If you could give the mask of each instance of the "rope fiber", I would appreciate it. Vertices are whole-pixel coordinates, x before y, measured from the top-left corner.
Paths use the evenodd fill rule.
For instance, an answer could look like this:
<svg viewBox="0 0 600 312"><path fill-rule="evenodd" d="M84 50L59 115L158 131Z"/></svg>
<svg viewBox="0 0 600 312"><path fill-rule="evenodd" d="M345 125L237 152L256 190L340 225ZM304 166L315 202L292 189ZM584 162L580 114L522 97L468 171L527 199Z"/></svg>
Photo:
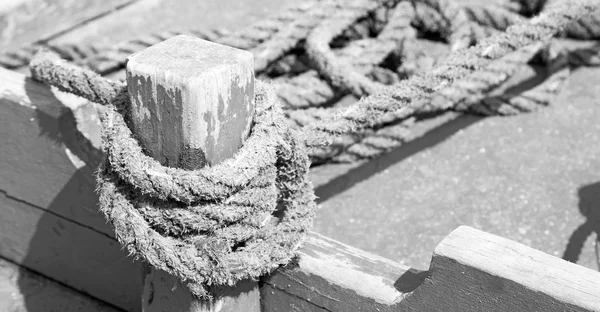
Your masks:
<svg viewBox="0 0 600 312"><path fill-rule="evenodd" d="M490 3L467 7L451 0L309 0L238 32L190 32L202 38L250 50L255 55L255 70L265 82L257 79L254 123L250 137L234 157L214 166L191 170L165 167L144 153L128 127L129 96L126 84L105 79L89 68L98 70L98 58L107 65L103 69L124 66L126 55L180 33L168 32L127 42L89 57L75 58L54 49L37 53L29 64L33 78L106 106L102 117L104 158L97 175L101 209L114 228L118 240L134 255L183 280L197 297L208 298L208 285L232 285L242 279L257 278L290 261L302 243L314 217L315 197L307 175L311 164L358 161L375 157L401 145L409 138L411 127L425 116L448 111L486 115L508 115L533 111L548 104L574 67L600 65L598 45L578 50L559 48L553 44L555 36L569 36L576 39L595 40L600 31L598 10L600 3L594 0L520 1L497 0ZM547 69L548 79L526 90L516 91L502 87L511 77L534 63ZM426 52L434 41L450 53L437 55ZM343 96L357 96L360 101L343 105L336 103ZM12 60L9 66L18 66L20 62ZM66 58L88 69L69 63ZM116 58L105 57L115 52Z"/></svg>
<svg viewBox="0 0 600 312"><path fill-rule="evenodd" d="M315 205L312 187L307 178L309 160L297 131L285 126L284 117L272 87L258 81L256 87L254 124L251 135L236 156L217 165L196 170L189 170L165 167L144 153L128 127L127 117L130 104L126 86L103 78L92 72L64 62L51 52L39 52L30 64L33 78L55 86L60 90L73 93L106 106L102 119L104 161L98 170L98 189L101 209L114 227L118 239L133 255L141 256L153 266L164 270L186 282L196 297L207 297L206 285L232 285L242 279L258 277L289 261L302 242L314 216Z"/></svg>

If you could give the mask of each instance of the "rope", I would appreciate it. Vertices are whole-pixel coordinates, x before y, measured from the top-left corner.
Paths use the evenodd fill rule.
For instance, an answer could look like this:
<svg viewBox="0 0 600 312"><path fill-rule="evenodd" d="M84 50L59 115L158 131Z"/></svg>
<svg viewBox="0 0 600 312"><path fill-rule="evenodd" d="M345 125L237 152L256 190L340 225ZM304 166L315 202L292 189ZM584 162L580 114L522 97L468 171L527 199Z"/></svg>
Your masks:
<svg viewBox="0 0 600 312"><path fill-rule="evenodd" d="M410 127L414 125L416 119L413 117L396 124L373 131L365 132L362 136L354 135L346 138L345 143L340 143L327 147L330 152L313 155L317 160L312 161L317 163L332 162L353 162L375 157L399 147L411 139ZM552 66L556 72L542 83L527 90L517 93L510 91L505 92L498 96L486 98L480 102L468 108L467 112L482 115L511 115L535 111L542 107L547 106L550 101L560 90L570 72L569 68L561 67L564 63L563 59L558 58L552 62Z"/></svg>
<svg viewBox="0 0 600 312"><path fill-rule="evenodd" d="M507 115L533 111L547 104L559 90L573 66L598 65L598 47L573 51L554 50L550 40L556 35L566 33L583 17L600 8L600 2L589 0L538 1L526 0L465 8L447 0L343 0L312 1L302 4L269 21L256 24L251 32L219 33L212 40L250 49L256 58L255 69L262 77L273 79L277 91L258 80L256 84L256 109L252 133L237 155L216 166L190 170L165 167L143 153L128 126L129 95L125 84L107 80L93 72L71 64L48 52L37 54L30 64L33 78L107 106L102 118L105 159L97 172L101 209L115 229L117 239L134 255L184 281L195 295L202 298L209 297L206 287L213 284L232 285L241 279L256 278L288 262L299 248L314 217L314 195L306 174L311 163L356 161L375 157L401 145L409 139L411 127L422 118L447 111L492 115ZM502 85L529 63L540 60L550 75L545 81L525 91L503 90ZM429 71L434 62L428 54L418 51L424 35L436 33L451 46L452 53ZM347 94L362 96L361 100L345 108L332 103ZM152 36L135 42L139 48L160 38ZM539 14L529 20L515 13ZM284 105L277 103L278 95Z"/></svg>
<svg viewBox="0 0 600 312"><path fill-rule="evenodd" d="M156 44L174 36L182 34L192 35L207 40L213 41L243 49L249 49L268 39L280 29L309 10L322 0L311 0L301 2L267 18L254 23L235 33L230 33L224 30L188 30L164 31L120 42L113 47L106 46L102 47L96 47L86 44L77 44L57 45L42 43L26 46L17 51L0 53L0 66L12 69L27 66L32 57L38 49L43 48L56 52L64 59L69 60L103 74L122 68L128 56L140 50ZM90 51L81 57L68 53L69 50Z"/></svg>
<svg viewBox="0 0 600 312"><path fill-rule="evenodd" d="M464 94L444 104L437 100L428 108L420 108L398 115L393 111L408 104L398 94L404 91L432 93L438 90L431 85L442 86L455 78L434 75L434 79L423 79L422 73L408 82L402 81L391 89L380 82L394 83L399 80L389 69L373 67L392 51L396 54L393 59L404 59L396 70L400 77L410 77L416 70L412 60L421 57L414 47L415 39L413 26L426 27L425 31L441 31L451 43L462 31L465 21L469 22L471 43L476 43L495 29L503 30L512 23L529 24L514 12L516 7L504 3L485 6L459 7L449 1L435 0L425 0L411 3L407 2L388 2L383 5L379 1L356 0L348 5L335 1L311 3L293 8L286 14L280 15L278 21L295 21L256 47L258 63L268 64L299 44L301 38L306 37L305 52L314 62L297 62L298 57L284 58L272 66L271 75L300 74L296 77L282 77L277 86L285 106L294 110L328 105L349 91L359 96L378 94L370 98L377 103L388 102L388 105L374 105L366 110L382 115L379 121L370 122L366 127L376 128L397 122L410 115L425 112L429 109L444 110L454 105L456 110L462 110L460 105L451 103L466 100L469 92L467 85L476 88L477 83L463 80L441 91L437 98L443 97L459 89ZM330 49L327 42L333 42L339 33L346 31L345 36L349 38L366 36L365 25L372 31L387 21L386 25L371 46L381 49L364 49L372 38L353 41L337 53ZM285 113L300 126L321 119L323 124L340 112L319 109ZM403 37L400 49L385 40L386 29L392 29L391 34L403 34L405 29L414 34ZM538 1L519 1L520 9L534 15L540 7L553 5ZM501 78L488 82L480 93L490 89L505 81L521 62L517 62L502 73ZM362 61L347 67L348 59L343 54L353 50L362 51L361 57L355 58ZM265 34L283 23L263 23L254 34ZM463 70L470 65L461 60L447 69L449 73L452 69L461 76ZM495 78L493 66L488 73L479 73L471 79ZM359 20L363 26L347 33L350 26L358 25ZM328 14L333 12L335 17L318 24ZM300 72L312 66L316 67L316 72ZM472 71L483 68L477 64L480 60L471 62L475 67ZM395 4L397 17L389 15ZM266 69L267 65L258 64L256 69ZM429 20L418 13L435 17ZM367 116L371 114L364 112L356 115ZM291 64L298 64L293 72ZM348 124L340 128L352 129ZM296 16L300 13L308 13L303 16ZM506 35L495 33L495 37ZM514 37L523 35L523 31ZM359 132L365 130L353 129Z"/></svg>
<svg viewBox="0 0 600 312"><path fill-rule="evenodd" d="M0 65L8 69L18 69L16 68L27 66L32 56L41 48L49 50L59 55L63 58L77 62L82 62L108 48L106 46L95 44L68 44L58 45L37 43L39 44L29 45L15 51L11 51L0 53Z"/></svg>
<svg viewBox="0 0 600 312"><path fill-rule="evenodd" d="M340 97L340 92L337 91L325 81L321 79L317 71L310 70L292 78L284 77L274 80L274 87L283 107L286 109L296 110L311 107L321 106L333 102Z"/></svg>
<svg viewBox="0 0 600 312"><path fill-rule="evenodd" d="M537 110L541 107L547 106L558 93L561 89L561 87L569 76L570 72L569 68L565 68L553 74L545 81L541 84L520 94L515 94L507 92L497 97L492 97L484 99L479 105L475 105L470 108L472 111L481 115L514 115L524 113L533 112Z"/></svg>
<svg viewBox="0 0 600 312"><path fill-rule="evenodd" d="M327 84L318 81L318 73L311 73L295 77L299 80L291 79L286 79L278 90L280 94L287 99L286 103L299 103L303 105L294 106L295 110L286 112L287 116L300 126L317 124L320 121L324 124L332 125L337 117L335 110L324 108L314 108L316 106L327 105L329 99L332 99L340 93L331 88L327 88ZM463 95L455 99L451 99L447 104L442 104L443 101L437 100L439 107L421 108L422 112L417 110L412 111L409 115L407 111L396 120L420 113L427 113L428 110L436 111L449 109L446 105L457 106L451 109L462 111L468 111L480 114L484 111L480 108L468 109L469 104L466 109L461 107L460 103L451 104L456 101L463 101L468 98L470 92L479 92L478 100L481 100L486 92L507 80L519 67L524 65L533 55L540 48L538 44L535 48L524 49L508 58L496 62L483 72L478 73L470 78L466 78L459 82L454 86L450 86L448 90L442 91L440 96L450 93L462 90ZM365 150L365 148L356 146L357 142L362 136L356 134L362 131L359 129L346 128L348 132L352 130L354 139L345 141L334 150L330 146L323 148L331 152L333 158L329 161L337 161L334 159L351 159L347 157L337 157L336 154L345 153L344 148L349 148L354 145L353 149ZM400 144L404 138L400 134L408 133L405 126L399 126L397 131L391 131L392 134L399 134L390 136L385 140L394 139L396 143L391 143L377 153L369 153L370 157L378 155ZM415 82L412 86L408 86L409 91L428 91L431 95L435 90L431 87L427 86L426 81L421 77L416 77L411 81ZM320 162L327 161L323 157L329 153L323 150L317 149L310 152L314 162ZM287 92L289 86L305 95L305 98L289 96L290 92ZM378 94L376 96L381 102L386 101L394 103L396 99L386 98L386 94ZM459 70L458 73L470 64L460 64L459 60L458 66L446 68L446 70ZM494 35L499 38L504 37L501 42L509 42L513 39L507 39L505 34L497 33ZM488 109L486 109L487 114L506 114L500 111ZM559 28L554 28L551 33L545 36L548 38L558 31L561 26L557 24L553 25ZM521 18L521 29L529 27L528 26L522 26L532 22ZM398 122L393 119L390 121L389 119L382 122L383 125ZM483 85L478 80L487 78L492 80ZM438 80L428 84L433 87L437 81L439 85L447 84ZM321 91L314 93L306 90L311 87ZM451 77L444 77L445 72L441 72L440 76L446 80L453 78ZM519 99L516 99L507 105L515 105ZM376 136L376 132L369 131L368 135ZM377 125L369 124L368 128L374 127L376 130ZM469 91L469 86L476 88L474 90ZM298 108L305 108L310 106L311 108L298 110ZM418 22L421 18L417 17L414 19ZM570 20L566 20L563 24L568 24ZM552 20L552 15L547 19ZM521 36L518 33L512 35ZM560 12L561 8L555 9ZM360 45L355 42L354 46ZM480 90L476 89L479 84ZM387 115L395 118L392 114ZM364 152L360 155L367 155ZM365 64L370 63L365 60ZM477 69L482 69L485 67L480 67ZM478 49L482 52L483 48ZM466 56L462 59L468 59ZM305 83L296 83L301 81ZM309 100L305 99L310 96ZM471 102L475 101L474 97ZM419 8L418 4L415 8Z"/></svg>
<svg viewBox="0 0 600 312"><path fill-rule="evenodd" d="M376 39L355 40L331 56L331 52L326 51L324 63L332 62L332 59L340 59L339 63L351 62L353 68L345 69L339 69L339 74L332 79L343 80L339 78L346 72L357 72L353 77L358 77L359 83L368 79L359 75L373 74L374 65L381 63L393 50L400 49L398 58L404 59L402 70L409 71L416 70L419 57L410 46L415 44L411 41L416 39L416 33L409 24L414 12L410 4L405 2L398 5L391 14L390 21L382 30ZM292 78L283 78L275 81L277 93L280 97L285 108L299 109L326 105L334 101L344 94L335 90L336 88L325 81L321 80L317 70L312 70ZM321 29L316 29L314 33L322 33ZM297 120L298 125L304 125ZM378 81L381 79L372 79ZM395 79L391 77L387 79Z"/></svg>
<svg viewBox="0 0 600 312"><path fill-rule="evenodd" d="M568 37L577 39L586 40L596 40L600 39L600 12L596 12L585 17L571 24L567 29L565 33Z"/></svg>
<svg viewBox="0 0 600 312"><path fill-rule="evenodd" d="M289 25L279 31L267 41L253 49L249 50L255 55L255 71L259 72L265 69L270 63L279 59L286 53L298 45L301 40L305 39L309 32L322 21L335 12L346 12L348 9L344 0L340 0L325 1L322 5L316 6L307 11L305 15L297 19Z"/></svg>
<svg viewBox="0 0 600 312"><path fill-rule="evenodd" d="M435 93L441 91L445 87L462 87L459 85L451 86L453 81L479 70L491 62L534 42L549 40L555 34L562 30L571 22L597 8L600 4L583 1L565 1L553 5L536 17L508 28L506 32L494 36L472 48L455 52L449 56L443 64L426 74L417 74L395 86L391 92L372 95L363 99L351 107L330 113L328 117L321 121L308 126L308 130L312 132L311 137L318 139L308 144L315 147L324 143L331 143L333 138L343 133L354 132L366 128L377 128L409 117L419 113L442 111L448 109L447 102L438 107L427 105ZM482 84L476 89L463 90L465 94L486 90L509 77L501 68L497 74L504 79Z"/></svg>
<svg viewBox="0 0 600 312"><path fill-rule="evenodd" d="M378 91L380 88L376 83L357 73L350 68L339 65L336 57L329 47L329 42L358 19L367 15L378 7L378 2L371 0L357 0L348 2L344 5L345 9L334 12L333 17L324 21L310 33L306 39L306 43L305 47L308 54L314 62L318 71L322 73L327 80L335 87L348 89L353 93L357 95L369 94Z"/></svg>
<svg viewBox="0 0 600 312"><path fill-rule="evenodd" d="M567 55L569 64L574 67L587 66L600 66L600 44L596 44L596 45L589 47L577 49L573 50L574 51L569 51Z"/></svg>
<svg viewBox="0 0 600 312"><path fill-rule="evenodd" d="M143 153L127 124L127 112L130 105L126 86L121 83L113 82L70 64L49 53L39 53L31 62L32 78L107 106L102 118L105 159L98 171L98 188L101 210L114 227L117 238L132 255L142 257L152 265L169 273L186 282L193 294L201 298L209 297L206 287L210 285L233 285L239 280L259 277L288 262L295 254L312 222L315 208L312 186L307 179L309 161L298 133L284 125L284 118L272 88L257 80L256 87L256 111L252 133L240 151L233 158L215 166L196 170L188 170L165 167ZM282 203L284 208L278 208L278 203Z"/></svg>
<svg viewBox="0 0 600 312"><path fill-rule="evenodd" d="M312 0L308 1L304 1L289 7L277 14L252 24L239 31L232 33L221 31L202 31L196 30L185 32L179 32L166 36L159 34L154 34L145 40L138 38L118 44L116 48L105 52L96 59L91 59L89 62L90 67L102 73L121 68L125 65L125 61L128 56L142 49L153 45L163 41L177 34L188 34L196 36L200 38L243 49L251 49L270 38L281 29L315 7L322 0ZM104 66L98 65L93 64L101 64Z"/></svg>
<svg viewBox="0 0 600 312"><path fill-rule="evenodd" d="M151 46L177 35L185 34L190 35L207 40L214 41L221 37L226 35L228 32L224 30L210 30L206 31L194 30L189 30L185 31L164 31L124 41L117 43L114 47L106 49L87 59L76 63L91 69L99 73L105 74L115 70L121 68L125 65L127 57L132 54L143 49Z"/></svg>
<svg viewBox="0 0 600 312"><path fill-rule="evenodd" d="M547 0L516 0L514 1L521 5L520 12L526 16L532 16L538 14L539 14L549 1Z"/></svg>
<svg viewBox="0 0 600 312"><path fill-rule="evenodd" d="M497 30L505 31L510 26L517 23L523 22L524 17L504 7L497 5L491 5L485 6L477 5L475 6L465 6L464 9L467 14L469 19L483 26L490 26Z"/></svg>

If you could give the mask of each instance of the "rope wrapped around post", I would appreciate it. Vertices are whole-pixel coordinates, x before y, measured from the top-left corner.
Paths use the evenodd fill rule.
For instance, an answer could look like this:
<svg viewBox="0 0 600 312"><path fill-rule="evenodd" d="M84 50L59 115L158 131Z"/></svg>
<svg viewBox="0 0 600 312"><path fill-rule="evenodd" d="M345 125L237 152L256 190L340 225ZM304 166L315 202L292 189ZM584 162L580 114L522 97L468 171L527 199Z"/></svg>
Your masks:
<svg viewBox="0 0 600 312"><path fill-rule="evenodd" d="M93 73L68 64L49 54L38 54L31 63L32 77L107 106L103 121L106 158L98 173L99 192L103 211L113 225L118 239L134 255L143 257L151 264L186 282L195 296L207 298L206 285L232 285L238 280L257 277L290 260L302 241L314 215L315 205L311 186L306 177L310 163L308 155L316 159L356 160L373 157L402 143L411 123L418 114L455 110L464 112L474 109L492 89L508 79L519 67L527 62L555 35L580 18L598 9L600 5L588 0L572 0L550 6L538 16L518 23L470 48L456 51L430 72L418 74L361 99L358 103L342 109L313 108L300 111L315 119L300 130L289 129L272 87L257 82L256 107L252 132L248 140L235 157L213 167L194 170L187 170L165 167L144 153L129 128L130 105L126 87L121 83L111 82ZM337 61L328 43L358 19L378 8L373 1L355 0L355 6L335 15L337 21L319 24L314 16L298 20L293 26L303 30L291 43L281 39L285 32L257 46L262 50L256 70L264 70L271 61L279 58L306 36L308 49L316 59L318 71L336 86L360 95L371 93L370 83L364 84L366 76L348 65ZM400 42L411 44L415 36L410 24L418 10L416 6L390 24L392 30L404 29L400 37L386 36L387 31L382 31L383 50L392 50ZM556 77L536 93L553 93L565 76L559 59ZM515 100L515 110L526 111L533 109ZM424 1L434 7L445 7L446 1ZM497 102L492 101L480 110L496 108L503 109ZM340 3L332 2L330 10L340 7ZM346 134L354 136L350 141L340 136ZM405 2L399 9L411 7ZM331 143L338 145L329 150ZM384 51L378 59L389 53Z"/></svg>
<svg viewBox="0 0 600 312"><path fill-rule="evenodd" d="M105 159L98 171L98 190L101 208L115 229L116 236L132 255L143 258L153 266L161 269L187 283L192 293L200 298L208 298L207 285L232 285L243 279L259 277L288 262L300 246L312 221L316 207L312 187L307 178L309 160L299 135L296 131L287 127L275 94L269 85L257 81L256 87L254 124L250 135L243 147L234 157L214 166L195 170L188 170L166 167L144 153L127 125L131 106L125 84L109 81L91 72L66 63L48 52L36 54L30 66L34 78L106 106L102 118Z"/></svg>

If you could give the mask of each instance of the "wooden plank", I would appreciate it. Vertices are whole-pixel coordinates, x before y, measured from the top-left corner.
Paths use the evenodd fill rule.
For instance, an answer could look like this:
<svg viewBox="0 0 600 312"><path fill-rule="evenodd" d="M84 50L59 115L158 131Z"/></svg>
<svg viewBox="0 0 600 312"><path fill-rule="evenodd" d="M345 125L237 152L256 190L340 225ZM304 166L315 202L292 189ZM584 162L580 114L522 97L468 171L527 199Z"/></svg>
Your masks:
<svg viewBox="0 0 600 312"><path fill-rule="evenodd" d="M0 210L3 214L0 218L0 256L66 285L128 311L139 311L141 292L140 264L134 262L113 238L103 235L51 213L11 198L0 192Z"/></svg>
<svg viewBox="0 0 600 312"><path fill-rule="evenodd" d="M112 235L112 231L98 211L93 172L100 160L100 125L95 107L79 98L61 93L20 74L0 68L0 136L4 140L0 150L0 171L2 175L0 182L0 189L13 198L50 211L62 217L108 235Z"/></svg>
<svg viewBox="0 0 600 312"><path fill-rule="evenodd" d="M426 271L417 271L394 262L345 245L312 232L301 250L296 264L283 267L261 281L265 284L261 289L263 311L487 311L600 311L600 273L546 254L515 242L462 225L445 238L436 248L430 269Z"/></svg>
<svg viewBox="0 0 600 312"><path fill-rule="evenodd" d="M600 273L544 253L513 241L465 226L461 226L451 233L436 247L430 268L431 276L403 305L413 311L439 311L440 309L452 311L600 311Z"/></svg>
<svg viewBox="0 0 600 312"><path fill-rule="evenodd" d="M134 1L132 0L109 0L105 1L85 0L29 0L23 1L18 5L7 7L0 15L0 48L4 51L10 51L35 42L46 40L58 34L66 31L84 22L112 11Z"/></svg>
<svg viewBox="0 0 600 312"><path fill-rule="evenodd" d="M294 306L302 309L309 308L316 311L322 309L328 311L387 311L418 286L425 277L427 272L418 271L389 260L346 245L311 231L306 242L300 251L297 262L279 269L269 276L263 278L262 282L269 286L261 288L263 311L285 311ZM310 305L300 302L307 301ZM281 296L288 299L284 301Z"/></svg>
<svg viewBox="0 0 600 312"><path fill-rule="evenodd" d="M98 211L93 172L99 160L100 130L96 107L76 97L64 94L16 73L0 68L0 136L4 139L0 149L0 173L0 192L3 197L0 230L1 244L0 255L22 265L117 306L134 311L139 309L139 300L131 300L141 295L140 266L131 262L121 250L103 216ZM56 234L53 228L60 228L57 224L66 225L69 230ZM122 278L124 285L111 287L115 278ZM92 243L95 252L88 252ZM108 265L110 273L104 272Z"/></svg>
<svg viewBox="0 0 600 312"><path fill-rule="evenodd" d="M25 312L48 311L77 312L81 311L98 312L116 312L121 311L117 309L74 290L17 265L0 258L0 311L9 312Z"/></svg>
<svg viewBox="0 0 600 312"><path fill-rule="evenodd" d="M129 57L127 65L127 84L132 104L131 117L133 130L141 144L150 155L164 165L189 169L196 169L215 164L232 157L239 149L250 132L254 110L254 70L252 53L192 37L180 35L155 45ZM169 310L184 311L260 311L258 284L252 281L241 281L234 287L211 287L212 300L196 300L187 287L177 279L158 269L148 268L149 273L145 276L142 308L144 312Z"/></svg>
<svg viewBox="0 0 600 312"><path fill-rule="evenodd" d="M327 310L301 298L297 297L290 293L281 290L269 284L266 284L261 287L261 312L268 312L325 312Z"/></svg>

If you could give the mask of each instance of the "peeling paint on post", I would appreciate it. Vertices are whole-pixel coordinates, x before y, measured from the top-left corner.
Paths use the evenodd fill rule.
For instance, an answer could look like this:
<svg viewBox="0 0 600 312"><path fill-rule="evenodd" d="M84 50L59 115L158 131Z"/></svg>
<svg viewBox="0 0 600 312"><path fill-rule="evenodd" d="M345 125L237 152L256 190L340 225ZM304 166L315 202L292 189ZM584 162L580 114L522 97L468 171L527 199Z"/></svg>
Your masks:
<svg viewBox="0 0 600 312"><path fill-rule="evenodd" d="M254 88L253 58L251 53L188 36L181 35L170 39L135 54L128 58L127 73L128 89L131 95L132 105L132 120L135 134L149 155L168 166L179 166L180 155L187 154L191 150L204 154L208 165L213 165L235 154L249 134L254 110L253 106Z"/></svg>
<svg viewBox="0 0 600 312"><path fill-rule="evenodd" d="M130 56L127 65L127 82L132 105L130 109L133 132L147 154L166 166L190 169L197 169L207 165L214 165L233 156L239 149L250 133L254 111L254 83L253 58L252 53L181 34ZM185 285L163 271L145 267L142 306L143 312L166 311L260 311L258 284L253 281L242 281L233 287L211 287L211 293L215 299L211 301L199 301L194 298Z"/></svg>

